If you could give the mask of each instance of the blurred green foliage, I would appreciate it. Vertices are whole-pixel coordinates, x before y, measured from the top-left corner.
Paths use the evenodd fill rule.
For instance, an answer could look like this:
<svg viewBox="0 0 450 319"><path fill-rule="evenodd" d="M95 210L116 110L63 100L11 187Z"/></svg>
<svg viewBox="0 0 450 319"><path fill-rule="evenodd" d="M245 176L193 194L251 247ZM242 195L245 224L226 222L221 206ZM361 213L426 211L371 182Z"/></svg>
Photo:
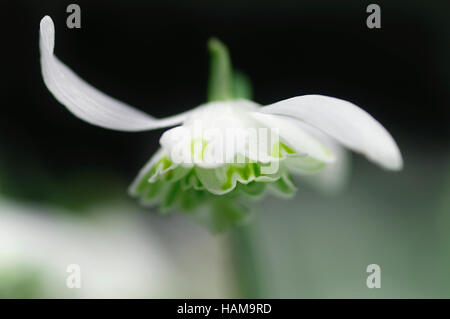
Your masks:
<svg viewBox="0 0 450 319"><path fill-rule="evenodd" d="M11 264L5 265L0 263L0 299L15 298L44 298L44 290L45 292L42 274L37 267L26 264Z"/></svg>

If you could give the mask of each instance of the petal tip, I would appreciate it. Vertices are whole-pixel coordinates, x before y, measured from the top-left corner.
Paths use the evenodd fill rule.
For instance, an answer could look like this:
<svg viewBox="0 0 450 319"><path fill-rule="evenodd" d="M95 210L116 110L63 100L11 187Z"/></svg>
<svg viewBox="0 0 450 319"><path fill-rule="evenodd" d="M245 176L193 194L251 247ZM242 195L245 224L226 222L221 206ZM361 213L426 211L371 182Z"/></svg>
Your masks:
<svg viewBox="0 0 450 319"><path fill-rule="evenodd" d="M45 48L50 52L52 53L54 48L54 43L55 29L53 21L50 17L50 16L46 15L41 19L40 24L40 32L41 38Z"/></svg>
<svg viewBox="0 0 450 319"><path fill-rule="evenodd" d="M388 168L393 171L400 171L402 170L404 165L402 156L401 155L399 151L395 159L396 160L393 160Z"/></svg>
<svg viewBox="0 0 450 319"><path fill-rule="evenodd" d="M404 165L402 156L400 151L396 143L395 143L392 138L392 143L390 147L386 149L384 155L381 157L376 158L378 157L371 156L371 154L370 153L366 154L367 157L377 163L384 168L388 170L395 171L399 171L403 169L403 165Z"/></svg>

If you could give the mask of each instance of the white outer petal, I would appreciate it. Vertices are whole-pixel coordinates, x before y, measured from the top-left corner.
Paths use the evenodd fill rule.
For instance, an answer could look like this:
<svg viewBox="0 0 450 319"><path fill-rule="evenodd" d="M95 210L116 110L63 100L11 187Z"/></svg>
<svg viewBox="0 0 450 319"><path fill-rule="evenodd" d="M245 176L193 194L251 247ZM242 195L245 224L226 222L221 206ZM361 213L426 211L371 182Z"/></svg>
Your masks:
<svg viewBox="0 0 450 319"><path fill-rule="evenodd" d="M255 120L272 129L278 130L279 137L298 153L300 155L308 156L324 162L334 162L334 157L330 150L327 149L323 143L304 130L297 124L282 116L270 114L265 114L257 112L252 112L251 114Z"/></svg>
<svg viewBox="0 0 450 319"><path fill-rule="evenodd" d="M55 98L77 117L91 124L114 130L127 131L139 131L155 129L175 125L183 121L187 116L189 112L184 113L163 119L156 119L136 109L101 92L83 80L64 64L55 57L53 52L54 50L55 30L53 21L49 16L45 16L40 23L40 38L41 66L43 78L46 85Z"/></svg>
<svg viewBox="0 0 450 319"><path fill-rule="evenodd" d="M261 112L290 116L301 120L321 130L341 143L345 146L355 151L360 152L373 161L388 169L395 170L401 169L403 165L402 157L397 145L392 137L383 126L364 110L349 102L335 98L319 95L306 95L296 97L281 101L265 107L261 108Z"/></svg>

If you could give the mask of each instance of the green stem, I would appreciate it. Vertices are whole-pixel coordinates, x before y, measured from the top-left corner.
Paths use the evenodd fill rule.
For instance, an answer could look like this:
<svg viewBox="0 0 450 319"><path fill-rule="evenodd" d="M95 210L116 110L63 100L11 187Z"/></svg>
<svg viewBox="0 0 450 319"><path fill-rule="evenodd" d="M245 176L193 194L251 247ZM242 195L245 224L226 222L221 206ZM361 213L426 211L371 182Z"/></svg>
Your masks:
<svg viewBox="0 0 450 319"><path fill-rule="evenodd" d="M240 293L240 298L262 298L261 270L259 266L260 264L257 257L255 246L254 238L251 225L247 223L246 225L238 226L232 231L230 235L235 269L238 289Z"/></svg>

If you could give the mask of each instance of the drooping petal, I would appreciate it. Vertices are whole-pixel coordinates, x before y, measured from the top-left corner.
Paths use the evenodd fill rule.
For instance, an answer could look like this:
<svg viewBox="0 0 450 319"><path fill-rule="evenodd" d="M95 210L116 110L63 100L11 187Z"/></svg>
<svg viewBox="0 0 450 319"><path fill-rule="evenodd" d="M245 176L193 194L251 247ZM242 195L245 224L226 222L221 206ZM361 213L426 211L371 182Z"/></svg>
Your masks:
<svg viewBox="0 0 450 319"><path fill-rule="evenodd" d="M256 112L252 112L251 114L257 121L271 129L277 131L281 140L286 143L297 152L300 156L308 156L323 162L333 162L333 155L320 141L312 136L298 125L292 122L287 118L281 116Z"/></svg>
<svg viewBox="0 0 450 319"><path fill-rule="evenodd" d="M289 116L299 119L321 130L341 143L345 146L355 151L363 154L373 161L388 169L395 170L401 169L403 164L402 157L398 147L393 138L383 126L364 110L349 102L335 98L319 95L306 95L292 98L275 103L262 108L261 111L268 113Z"/></svg>
<svg viewBox="0 0 450 319"><path fill-rule="evenodd" d="M188 112L162 119L156 119L136 109L103 93L90 85L82 79L58 59L54 54L54 50L55 30L53 21L49 16L45 16L40 23L40 38L41 66L43 78L47 87L57 100L76 116L88 123L110 129L124 131L139 131L155 129L175 125L182 122L190 112Z"/></svg>

